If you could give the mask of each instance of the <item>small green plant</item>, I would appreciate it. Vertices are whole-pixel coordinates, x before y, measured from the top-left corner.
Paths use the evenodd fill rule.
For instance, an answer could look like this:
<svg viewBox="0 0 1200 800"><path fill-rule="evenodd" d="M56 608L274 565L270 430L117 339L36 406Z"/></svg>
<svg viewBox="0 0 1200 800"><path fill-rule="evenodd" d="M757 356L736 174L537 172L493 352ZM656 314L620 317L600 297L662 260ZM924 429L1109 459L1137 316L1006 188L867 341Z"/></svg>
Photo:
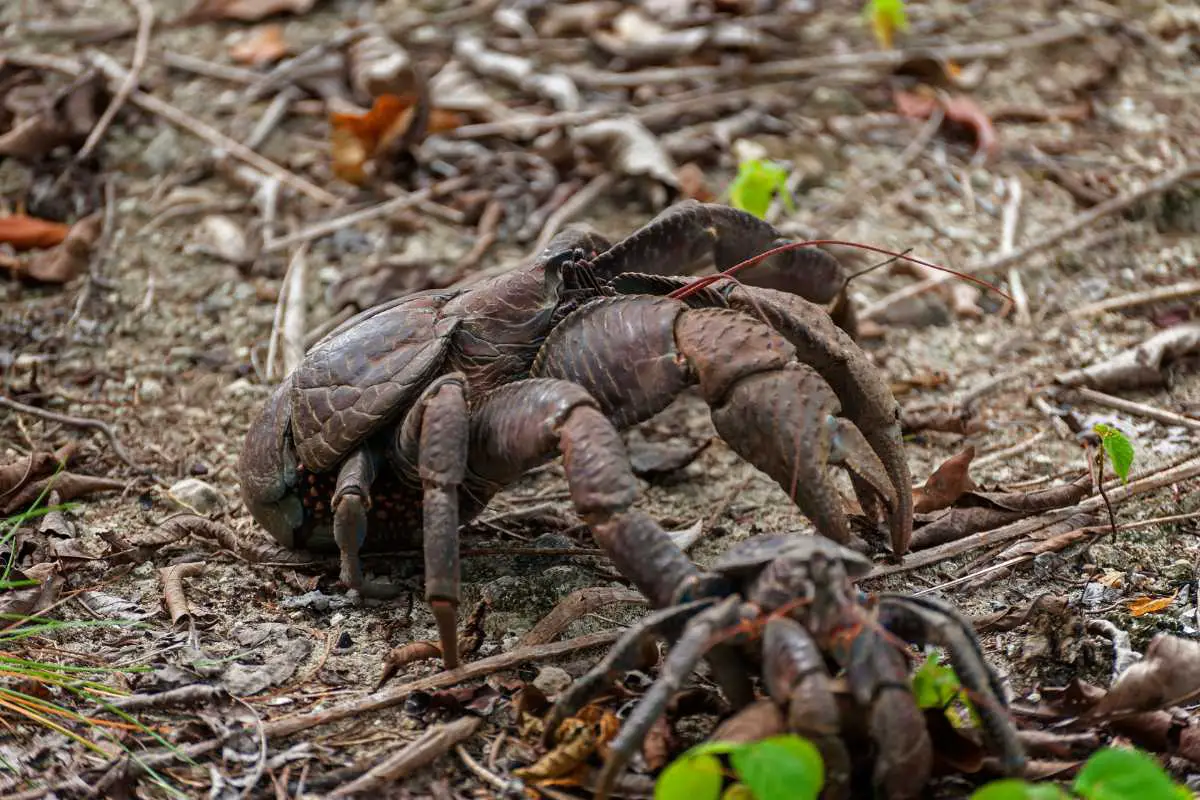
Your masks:
<svg viewBox="0 0 1200 800"><path fill-rule="evenodd" d="M804 738L791 734L785 734L750 743L718 742L704 743L690 749L669 765L660 776L655 787L654 800L816 800L824 784L823 762L817 749ZM723 788L728 777L734 781L728 788ZM724 765L720 757L728 759L729 769Z"/></svg>
<svg viewBox="0 0 1200 800"><path fill-rule="evenodd" d="M1051 784L1033 784L1016 778L992 782L971 794L971 800L1070 800L1075 797L1084 800L1185 800L1192 797L1191 791L1173 781L1161 766L1148 754L1134 748L1103 748L1092 755L1078 774L1069 792Z"/></svg>
<svg viewBox="0 0 1200 800"><path fill-rule="evenodd" d="M863 10L864 17L881 48L891 49L895 32L907 32L909 28L906 6L904 0L866 0Z"/></svg>
<svg viewBox="0 0 1200 800"><path fill-rule="evenodd" d="M784 167L772 161L761 159L748 159L739 163L738 173L728 190L729 201L732 206L760 218L764 218L776 194L781 195L789 211L795 211L794 199L787 188L788 173Z"/></svg>
<svg viewBox="0 0 1200 800"><path fill-rule="evenodd" d="M1126 483L1135 455L1133 446L1123 432L1112 426L1102 423L1096 423L1093 427L1093 431L1100 437L1102 447L1111 462L1114 471L1122 481Z"/></svg>

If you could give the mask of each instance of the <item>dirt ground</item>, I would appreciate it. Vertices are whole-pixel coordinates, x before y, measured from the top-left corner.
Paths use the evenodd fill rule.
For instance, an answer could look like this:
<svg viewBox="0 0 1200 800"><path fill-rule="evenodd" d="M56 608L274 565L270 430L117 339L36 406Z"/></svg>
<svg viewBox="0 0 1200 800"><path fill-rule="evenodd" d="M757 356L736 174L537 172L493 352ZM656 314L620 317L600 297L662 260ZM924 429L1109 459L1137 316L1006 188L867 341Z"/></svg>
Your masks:
<svg viewBox="0 0 1200 800"><path fill-rule="evenodd" d="M1200 281L1200 181L1182 181L1049 239L1079 216L1200 159L1200 18L1188 3L1126 2L912 3L897 48L961 46L1077 24L1083 33L1047 44L964 56L944 92L971 101L995 123L996 150L980 164L972 131L897 114L895 70L869 61L817 67L805 74L643 78L626 88L597 78L624 72L881 52L853 2L641 2L645 15L677 30L741 31L759 45L714 39L681 56L636 47L608 4L341 2L272 18L296 54L357 23L379 23L433 74L447 64L464 34L577 80L580 111L613 107L612 118L683 98L746 89L740 101L654 119L647 127L668 147L687 194L697 173L716 197L730 184L746 142L787 166L798 201L794 212L777 202L771 218L784 232L869 243L969 272L1002 253L1005 210L1020 185L1014 248L1045 241L1012 265L1028 298L1028 320L995 293L974 294L959 280L901 301L877 303L932 274L895 264L853 280L849 292L863 319L863 343L909 413L977 397L968 433L916 430L905 438L915 484L968 445L977 452L969 474L983 489L1055 487L1087 470L1087 450L1046 408L1067 410L1084 430L1101 421L1122 428L1135 444L1134 480L1188 462L1200 453L1200 432L1055 391L1054 379L1197 319L1197 293L1103 311L1085 305ZM395 645L437 637L423 598L419 557L370 558L367 571L404 587L398 601L346 604L333 559L299 567L250 563L202 536L169 543L131 560L113 555L181 511L169 488L194 479L176 492L245 538L257 529L239 497L235 466L246 429L279 377L265 372L277 301L294 248L262 252L264 211L229 160L212 170L212 144L145 108L127 102L88 161L54 186L80 142L33 159L0 158L0 194L6 209L73 223L114 197L109 229L86 270L63 285L0 278L0 396L52 412L109 423L139 474L100 433L0 406L0 465L77 442L71 472L120 479L126 489L81 496L65 530L27 525L17 535L16 568L52 561L63 580L44 616L87 624L5 643L11 655L54 663L149 668L102 678L119 691L147 693L206 683L236 696L138 715L169 741L182 746L244 731L190 766L167 762L159 772L184 797L322 797L413 740L433 721L477 712L485 721L464 750L506 781L537 753L513 723L513 690L530 680L553 687L561 669L578 676L602 655L602 646L512 668L486 679L495 692L413 694L406 702L259 744L260 723L344 703L375 690L385 656ZM327 100L305 83L257 152L345 202L335 210L285 187L270 220L278 237L347 212L461 172L467 187L313 240L306 254L305 329L317 330L345 308L518 263L534 248L537 216L558 184L579 192L604 173L618 177L576 215L615 240L661 210L665 181L629 173L627 160L554 134L465 138L433 133L394 179L354 187L331 173ZM1033 613L1010 630L981 629L986 657L1025 705L1078 677L1104 687L1113 679L1114 643L1090 621L1108 620L1140 654L1156 633L1200 637L1197 597L1200 522L1187 518L1111 534L1016 565L996 580L941 585L996 563L996 545L863 582L865 590L938 590L972 618L1027 613L1040 595L1067 600L1057 613ZM508 651L564 597L581 588L621 585L606 558L504 554L505 549L591 547L555 462L520 480L463 530L463 547L490 550L463 559L463 615L486 599L482 641L471 662ZM812 530L781 489L719 442L702 402L689 395L625 436L631 453L649 463L715 439L685 466L643 479L638 505L671 531L703 526L690 555L702 565L752 533ZM278 90L247 102L244 81L166 65L167 53L225 66L254 23L223 20L154 28L141 91L240 141L258 124ZM169 789L110 768L121 752L100 733L96 750L5 711L0 713L0 790L7 796L169 796ZM118 0L58 0L0 5L0 52L84 60L97 50L128 66L136 45L131 34L90 43L82 29L94 22L132 24L134 7ZM1200 421L1200 363L1194 351L1162 366L1163 383L1108 393ZM382 796L461 797L499 794L452 752L382 790ZM1200 511L1200 480L1194 476L1114 505L1117 524ZM556 110L548 97L485 74L472 78L491 102L545 115ZM159 569L196 560L206 568L183 582L191 617L172 625ZM479 206L464 197L477 188L506 210L494 244L463 270L478 233ZM638 604L615 604L573 622L562 639L624 626L645 612ZM545 6L595 6L600 23L545 33ZM436 659L401 666L390 687L439 672ZM1133 617L1128 600L1175 596L1164 610ZM518 160L536 151L553 176L543 187ZM710 717L676 731L678 748L711 730ZM152 2L156 20L174 20L190 2ZM970 780L942 779L938 796L967 797ZM1168 758L1175 778L1200 780L1200 765ZM30 81L60 91L70 79L42 69ZM1008 266L981 275L1012 294ZM839 250L855 272L875 257ZM134 751L154 745L148 736L121 734ZM469 123L504 118L473 111Z"/></svg>

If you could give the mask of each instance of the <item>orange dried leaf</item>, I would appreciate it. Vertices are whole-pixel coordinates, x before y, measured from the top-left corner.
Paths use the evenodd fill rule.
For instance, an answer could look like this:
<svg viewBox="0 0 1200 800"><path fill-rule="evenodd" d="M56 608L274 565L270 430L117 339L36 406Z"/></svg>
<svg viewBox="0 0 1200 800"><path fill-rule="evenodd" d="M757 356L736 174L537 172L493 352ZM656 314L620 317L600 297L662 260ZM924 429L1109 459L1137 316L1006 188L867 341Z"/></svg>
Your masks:
<svg viewBox="0 0 1200 800"><path fill-rule="evenodd" d="M290 49L284 40L282 26L275 24L260 26L230 48L230 55L233 60L243 64L262 65L273 63L286 56Z"/></svg>
<svg viewBox="0 0 1200 800"><path fill-rule="evenodd" d="M66 237L70 229L69 225L19 214L0 218L0 243L9 244L18 251L53 247L61 243Z"/></svg>
<svg viewBox="0 0 1200 800"><path fill-rule="evenodd" d="M352 183L361 184L366 178L366 163L410 132L416 113L416 98L411 95L400 96L385 94L375 98L371 109L364 114L351 114L335 113L330 116L333 165L335 176ZM439 109L431 109L424 130L412 132L419 138L428 133L440 133L459 127L465 122L461 114Z"/></svg>
<svg viewBox="0 0 1200 800"><path fill-rule="evenodd" d="M1164 610L1171 606L1176 598L1177 593L1171 596L1162 598L1151 598L1143 596L1128 601L1128 606L1132 616L1137 617L1159 612Z"/></svg>

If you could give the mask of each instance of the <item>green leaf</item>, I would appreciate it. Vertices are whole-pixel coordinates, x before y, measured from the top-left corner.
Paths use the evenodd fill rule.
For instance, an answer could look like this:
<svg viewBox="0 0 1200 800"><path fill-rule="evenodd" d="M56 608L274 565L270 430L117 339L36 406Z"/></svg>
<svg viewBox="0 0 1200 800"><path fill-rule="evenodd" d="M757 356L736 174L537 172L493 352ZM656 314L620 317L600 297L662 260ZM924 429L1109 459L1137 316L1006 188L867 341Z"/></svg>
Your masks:
<svg viewBox="0 0 1200 800"><path fill-rule="evenodd" d="M1115 473L1121 478L1122 482L1126 482L1135 455L1133 446L1127 437L1117 428L1102 423L1098 423L1093 426L1093 431L1101 437L1103 449L1108 456Z"/></svg>
<svg viewBox="0 0 1200 800"><path fill-rule="evenodd" d="M764 218L775 195L781 193L788 208L794 211L794 202L786 188L787 172L783 167L772 162L758 159L751 159L740 163L738 173L729 188L730 205L760 218Z"/></svg>
<svg viewBox="0 0 1200 800"><path fill-rule="evenodd" d="M754 795L746 785L741 783L734 783L727 787L721 797L721 800L755 800Z"/></svg>
<svg viewBox="0 0 1200 800"><path fill-rule="evenodd" d="M1093 754L1078 774L1072 788L1074 792L1086 800L1175 800L1181 796L1176 785L1155 759L1142 751L1132 748L1104 748Z"/></svg>
<svg viewBox="0 0 1200 800"><path fill-rule="evenodd" d="M906 32L909 28L909 24L904 0L867 0L864 9L864 16L881 48L888 49L892 46L895 31Z"/></svg>
<svg viewBox="0 0 1200 800"><path fill-rule="evenodd" d="M719 800L724 779L724 769L716 756L708 754L692 755L685 753L665 768L655 784L654 795L655 800Z"/></svg>
<svg viewBox="0 0 1200 800"><path fill-rule="evenodd" d="M974 792L969 800L1068 800L1069 796L1064 791L1054 784L1036 784L1017 779L1006 779L992 782Z"/></svg>
<svg viewBox="0 0 1200 800"><path fill-rule="evenodd" d="M932 708L947 708L959 695L962 686L952 668L938 663L937 654L930 654L918 670L913 674L912 681L913 692L919 707L923 709Z"/></svg>
<svg viewBox="0 0 1200 800"><path fill-rule="evenodd" d="M793 735L782 735L762 740L731 754L730 761L737 775L750 789L757 800L816 800L824 783L823 762L815 746L803 738Z"/></svg>

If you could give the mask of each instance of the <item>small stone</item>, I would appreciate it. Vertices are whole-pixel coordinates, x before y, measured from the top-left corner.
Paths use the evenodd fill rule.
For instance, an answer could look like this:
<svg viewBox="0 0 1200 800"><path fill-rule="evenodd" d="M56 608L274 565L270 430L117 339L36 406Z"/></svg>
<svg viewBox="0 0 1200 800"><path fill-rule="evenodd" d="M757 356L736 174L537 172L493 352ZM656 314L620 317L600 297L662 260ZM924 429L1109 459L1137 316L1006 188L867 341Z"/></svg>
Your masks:
<svg viewBox="0 0 1200 800"><path fill-rule="evenodd" d="M161 382L153 378L146 378L141 383L138 389L138 395L140 400L146 402L154 402L162 399L164 392L164 388Z"/></svg>
<svg viewBox="0 0 1200 800"><path fill-rule="evenodd" d="M353 641L349 633L344 630L340 635L336 643L335 648L340 651L345 651L350 649L353 645Z"/></svg>
<svg viewBox="0 0 1200 800"><path fill-rule="evenodd" d="M572 682L571 676L563 669L551 666L547 666L540 669L537 675L532 682L533 686L548 696L552 696L566 689Z"/></svg>
<svg viewBox="0 0 1200 800"><path fill-rule="evenodd" d="M189 467L189 472L194 476L202 476L208 474L210 470L208 466L202 462L195 462Z"/></svg>
<svg viewBox="0 0 1200 800"><path fill-rule="evenodd" d="M153 172L160 174L169 172L178 160L180 149L179 138L174 128L168 125L163 125L158 132L142 151L140 157L141 162Z"/></svg>
<svg viewBox="0 0 1200 800"><path fill-rule="evenodd" d="M202 515L208 515L223 508L225 504L224 498L216 488L196 478L186 478L173 485L169 490L169 496L174 502L183 507Z"/></svg>

